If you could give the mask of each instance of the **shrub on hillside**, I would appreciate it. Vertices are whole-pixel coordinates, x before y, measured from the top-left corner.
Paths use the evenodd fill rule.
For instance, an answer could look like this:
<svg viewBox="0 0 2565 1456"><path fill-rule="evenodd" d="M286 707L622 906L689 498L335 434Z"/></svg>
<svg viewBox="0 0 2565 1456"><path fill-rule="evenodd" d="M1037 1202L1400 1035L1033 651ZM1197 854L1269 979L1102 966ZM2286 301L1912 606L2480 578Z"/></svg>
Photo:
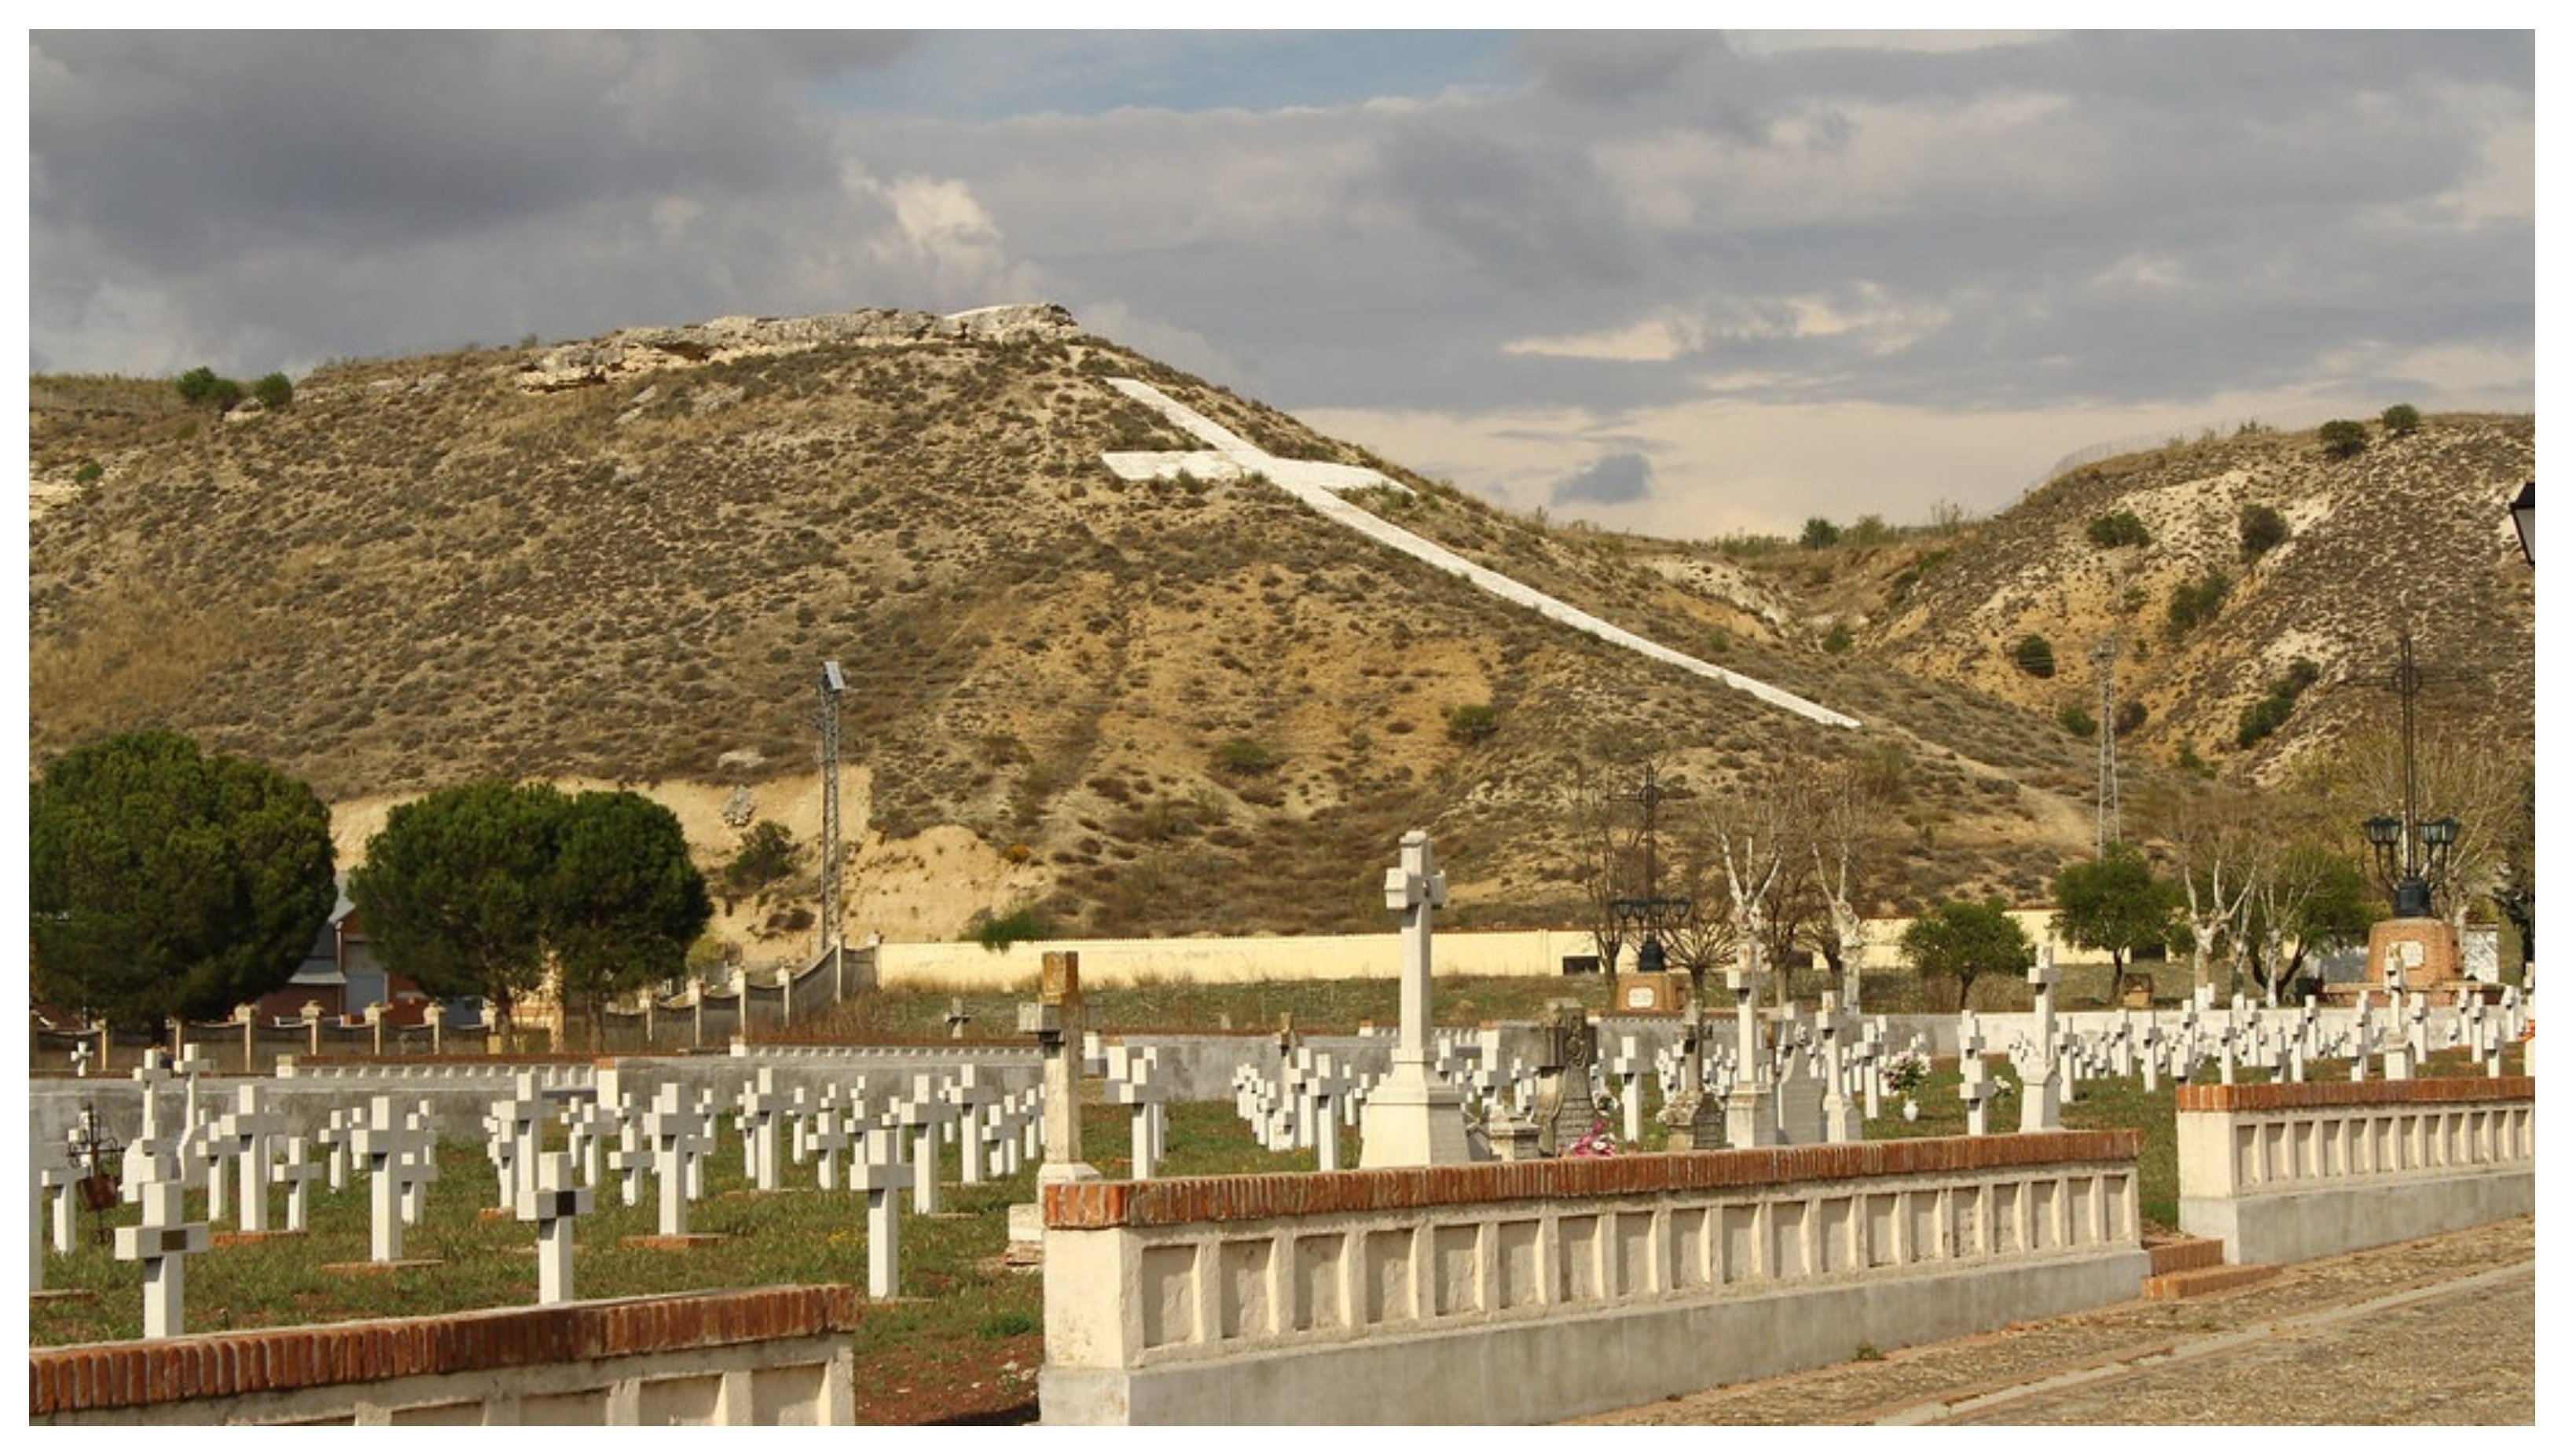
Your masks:
<svg viewBox="0 0 2565 1456"><path fill-rule="evenodd" d="M2231 582L2222 572L2213 571L2204 579L2195 583L2182 583L2174 589L2168 606L2167 620L2169 637L2178 642L2195 629L2214 619L2221 609L2231 588Z"/></svg>
<svg viewBox="0 0 2565 1456"><path fill-rule="evenodd" d="M2098 729L2097 721L2091 713L2079 704L2069 704L2059 710L2057 720L2066 730L2080 738L2092 738Z"/></svg>
<svg viewBox="0 0 2565 1456"><path fill-rule="evenodd" d="M290 405L293 397L293 384L283 372L271 372L257 380L251 387L251 395L267 410L281 410Z"/></svg>
<svg viewBox="0 0 2565 1456"><path fill-rule="evenodd" d="M2387 433L2393 436L2399 436L2409 433L2418 428L2422 420L2422 415L2416 407L2406 403L2400 403L2389 407L2382 413L2380 422Z"/></svg>
<svg viewBox="0 0 2565 1456"><path fill-rule="evenodd" d="M1822 550L1836 546L1842 537L1838 527L1823 517L1811 517L1805 522L1799 543L1804 549Z"/></svg>
<svg viewBox="0 0 2565 1456"><path fill-rule="evenodd" d="M2151 536L2143 522L2134 512L2124 511L2093 518L2088 524L2087 535L2092 544L2103 549L2111 549L2125 546L2144 547L2151 544Z"/></svg>
<svg viewBox="0 0 2565 1456"><path fill-rule="evenodd" d="M2250 563L2286 540L2289 534L2287 523L2273 507L2261 504L2245 506L2239 516L2239 551L2244 561Z"/></svg>
<svg viewBox="0 0 2565 1456"><path fill-rule="evenodd" d="M2361 453L2368 445L2368 431L2365 425L2356 420L2336 419L2325 423L2318 428L2319 442L2330 456L2337 459L2347 459Z"/></svg>
<svg viewBox="0 0 2565 1456"><path fill-rule="evenodd" d="M1468 746L1474 746L1494 736L1499 726L1498 714L1491 705L1474 703L1451 705L1444 712L1447 736L1454 742Z"/></svg>
<svg viewBox="0 0 2565 1456"><path fill-rule="evenodd" d="M2035 677L2045 679L2053 676L2056 667L2052 645L2042 636L2030 633L2014 645L2012 656L2017 666L2023 671Z"/></svg>

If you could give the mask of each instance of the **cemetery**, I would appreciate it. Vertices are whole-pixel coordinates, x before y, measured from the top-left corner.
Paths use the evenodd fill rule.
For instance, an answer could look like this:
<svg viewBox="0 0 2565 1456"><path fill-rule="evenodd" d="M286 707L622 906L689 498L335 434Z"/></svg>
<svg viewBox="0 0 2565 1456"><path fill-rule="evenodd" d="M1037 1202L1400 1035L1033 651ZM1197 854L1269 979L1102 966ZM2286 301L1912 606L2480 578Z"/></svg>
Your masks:
<svg viewBox="0 0 2565 1456"><path fill-rule="evenodd" d="M1752 961L1728 974L1729 1012L1606 1016L1559 997L1542 1019L1458 1026L1436 1017L1432 925L1448 884L1421 833L1401 844L1382 896L1401 924L1398 1021L1345 1033L1124 1033L1093 1023L1075 952L1051 952L1011 1038L895 1048L734 1043L728 1056L295 1062L266 1077L223 1077L199 1045L151 1054L123 1076L43 1081L31 1100L31 1418L41 1422L854 1423L901 1346L976 1339L1014 1350L1013 1407L1049 1423L1539 1423L2064 1312L2217 1286L2255 1269L2520 1216L2533 1208L2532 995L2517 986L2466 999L2383 991L2345 1006L2184 1003L2179 1010L2059 1012L2052 956L2032 966L2030 1012L1922 1019L1765 1003Z"/></svg>

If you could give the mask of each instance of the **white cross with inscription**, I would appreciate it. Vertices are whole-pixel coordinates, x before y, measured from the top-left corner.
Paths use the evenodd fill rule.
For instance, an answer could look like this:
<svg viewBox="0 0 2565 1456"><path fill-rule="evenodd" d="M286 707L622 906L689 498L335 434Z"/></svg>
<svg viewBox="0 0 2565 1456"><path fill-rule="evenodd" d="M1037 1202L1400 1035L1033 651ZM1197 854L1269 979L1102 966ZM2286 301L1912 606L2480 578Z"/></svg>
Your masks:
<svg viewBox="0 0 2565 1456"><path fill-rule="evenodd" d="M366 1160L369 1179L370 1261L379 1264L400 1262L402 1252L402 1233L414 1190L435 1178L435 1168L426 1153L434 1138L415 1114L404 1114L393 1095L376 1095L370 1099L368 1121L352 1130L349 1144L353 1154Z"/></svg>
<svg viewBox="0 0 2565 1456"><path fill-rule="evenodd" d="M550 1306L573 1300L574 1227L576 1219L594 1211L594 1188L576 1183L577 1164L567 1151L542 1154L523 1170L514 1207L518 1219L537 1223L538 1229L539 1303Z"/></svg>
<svg viewBox="0 0 2565 1456"><path fill-rule="evenodd" d="M143 1265L144 1338L173 1338L183 1334L184 1263L187 1256L205 1252L210 1244L209 1224L184 1221L185 1190L178 1157L164 1148L143 1159L141 1180L132 1187L141 1208L139 1223L115 1230L114 1253L117 1260L138 1261Z"/></svg>

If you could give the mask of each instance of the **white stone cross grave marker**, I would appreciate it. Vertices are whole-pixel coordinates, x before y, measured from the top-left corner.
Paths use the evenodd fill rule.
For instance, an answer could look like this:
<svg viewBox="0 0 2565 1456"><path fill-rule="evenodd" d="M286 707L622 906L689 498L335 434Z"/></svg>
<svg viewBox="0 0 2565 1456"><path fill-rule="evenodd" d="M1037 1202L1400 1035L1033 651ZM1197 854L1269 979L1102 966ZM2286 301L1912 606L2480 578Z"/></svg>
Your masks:
<svg viewBox="0 0 2565 1456"><path fill-rule="evenodd" d="M816 1186L822 1191L836 1191L839 1157L851 1144L855 1133L850 1124L850 1102L847 1092L842 1088L830 1087L821 1091L807 1121L797 1131L798 1149L804 1160L816 1163Z"/></svg>
<svg viewBox="0 0 2565 1456"><path fill-rule="evenodd" d="M775 1070L771 1068L759 1068L752 1083L742 1089L736 1103L736 1121L742 1134L743 1170L759 1192L773 1192L781 1188L781 1115L786 1108L786 1096L777 1089Z"/></svg>
<svg viewBox="0 0 2565 1456"><path fill-rule="evenodd" d="M867 1207L868 1294L877 1301L898 1297L898 1249L899 1235L898 1190L912 1185L916 1170L898 1158L898 1133L892 1128L874 1127L865 1133L861 1152L850 1171L850 1188L865 1195Z"/></svg>
<svg viewBox="0 0 2565 1456"><path fill-rule="evenodd" d="M575 1159L566 1151L542 1154L524 1169L518 1188L515 1209L518 1219L538 1224L539 1304L552 1305L574 1300L573 1266L575 1221L594 1210L594 1188L577 1183Z"/></svg>
<svg viewBox="0 0 2565 1456"><path fill-rule="evenodd" d="M351 1153L365 1160L369 1181L370 1261L379 1265L401 1261L405 1206L411 1201L411 1191L434 1179L436 1170L426 1153L434 1138L413 1115L405 1114L391 1095L377 1094L370 1099L367 1120L352 1130L349 1140Z"/></svg>
<svg viewBox="0 0 2565 1456"><path fill-rule="evenodd" d="M521 1070L514 1079L514 1095L494 1100L487 1122L492 1134L489 1147L498 1185L498 1208L516 1208L523 1179L532 1177L533 1162L540 1151L545 1110L537 1073Z"/></svg>
<svg viewBox="0 0 2565 1456"><path fill-rule="evenodd" d="M286 1228L291 1233L303 1233L309 1230L310 1185L324 1176L324 1165L312 1157L305 1136L292 1134L285 1139L283 1159L275 1169L275 1179L287 1187Z"/></svg>
<svg viewBox="0 0 2565 1456"><path fill-rule="evenodd" d="M689 1165L702 1155L708 1143L702 1110L688 1105L682 1087L674 1082L663 1083L657 1097L638 1119L640 1131L650 1151L650 1169L659 1191L659 1236L678 1239L688 1235Z"/></svg>
<svg viewBox="0 0 2565 1456"><path fill-rule="evenodd" d="M184 1267L186 1257L205 1252L210 1246L210 1224L184 1221L185 1189L180 1160L164 1139L136 1139L136 1146L150 1146L139 1167L140 1180L128 1185L142 1208L138 1224L115 1229L114 1254L118 1261L139 1261L143 1267L143 1335L146 1339L173 1338L183 1335Z"/></svg>
<svg viewBox="0 0 2565 1456"><path fill-rule="evenodd" d="M894 1111L906 1141L915 1175L911 1188L912 1210L921 1217L942 1213L937 1145L942 1125L953 1117L953 1109L943 1102L935 1073L915 1073L906 1096L893 1099Z"/></svg>
<svg viewBox="0 0 2565 1456"><path fill-rule="evenodd" d="M262 1087L253 1081L236 1089L236 1108L215 1118L215 1143L230 1150L238 1169L240 1206L236 1222L241 1232L254 1234L268 1232L268 1207L273 1165L272 1139L284 1133L285 1118L264 1103Z"/></svg>

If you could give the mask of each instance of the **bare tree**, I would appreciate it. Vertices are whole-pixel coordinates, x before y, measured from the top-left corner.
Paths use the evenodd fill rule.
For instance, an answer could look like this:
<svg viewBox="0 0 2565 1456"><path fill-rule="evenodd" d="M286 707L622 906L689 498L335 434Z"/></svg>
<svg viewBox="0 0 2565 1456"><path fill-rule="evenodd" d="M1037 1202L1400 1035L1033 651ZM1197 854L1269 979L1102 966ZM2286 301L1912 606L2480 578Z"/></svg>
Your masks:
<svg viewBox="0 0 2565 1456"><path fill-rule="evenodd" d="M1800 781L1806 784L1805 844L1814 891L1826 914L1825 927L1818 937L1818 949L1827 955L1837 972L1844 1009L1858 1012L1866 939L1856 894L1867 858L1878 839L1887 786L1871 766L1848 760L1812 766Z"/></svg>
<svg viewBox="0 0 2565 1456"><path fill-rule="evenodd" d="M1607 1004L1617 1004L1618 961L1626 940L1627 926L1618 903L1642 895L1641 831L1627 811L1610 774L1580 764L1567 801L1572 860L1571 874L1580 891L1578 906L1583 926L1593 937L1606 982Z"/></svg>
<svg viewBox="0 0 2565 1456"><path fill-rule="evenodd" d="M1737 945L1767 945L1774 895L1785 868L1801 852L1795 831L1800 808L1795 790L1780 772L1768 771L1732 787L1727 793L1702 798L1688 818L1695 852L1716 869L1724 889L1727 915Z"/></svg>
<svg viewBox="0 0 2565 1456"><path fill-rule="evenodd" d="M2209 959L2223 939L2230 942L2230 994L2235 978L2230 930L2250 899L2264 849L2259 796L2223 784L2170 785L2141 801L2141 817L2151 836L2165 846L2182 899L2185 921L2191 936L2195 988L2210 985Z"/></svg>

